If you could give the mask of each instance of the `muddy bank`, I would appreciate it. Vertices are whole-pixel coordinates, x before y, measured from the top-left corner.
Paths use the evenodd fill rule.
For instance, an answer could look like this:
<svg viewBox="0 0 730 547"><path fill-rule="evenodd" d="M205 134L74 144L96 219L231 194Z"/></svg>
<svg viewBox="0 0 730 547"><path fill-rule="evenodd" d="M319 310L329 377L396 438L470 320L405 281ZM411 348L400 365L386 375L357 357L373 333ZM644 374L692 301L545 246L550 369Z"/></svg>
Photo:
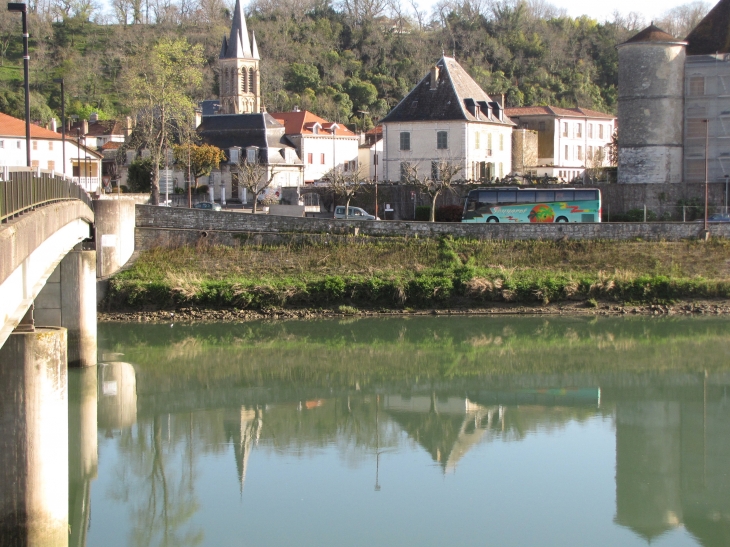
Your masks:
<svg viewBox="0 0 730 547"><path fill-rule="evenodd" d="M668 304L622 305L611 302L597 302L595 306L585 302L567 302L544 305L517 305L506 303L496 303L492 306L476 308L424 309L415 310L359 309L349 307L333 309L274 309L263 311L232 309L214 309L198 307L184 307L172 310L142 310L101 312L97 314L98 320L104 322L152 322L159 323L182 322L240 322L267 319L309 319L325 317L355 317L427 315L441 316L458 315L592 315L599 316L640 315L666 316L673 315L730 315L730 300L689 300Z"/></svg>

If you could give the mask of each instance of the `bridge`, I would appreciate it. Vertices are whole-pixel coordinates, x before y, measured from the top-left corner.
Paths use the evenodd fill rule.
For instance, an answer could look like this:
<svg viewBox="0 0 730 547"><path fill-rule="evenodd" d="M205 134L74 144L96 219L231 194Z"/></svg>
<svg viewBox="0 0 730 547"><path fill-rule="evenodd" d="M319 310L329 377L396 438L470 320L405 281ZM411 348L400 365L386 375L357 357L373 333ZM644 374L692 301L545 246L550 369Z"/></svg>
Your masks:
<svg viewBox="0 0 730 547"><path fill-rule="evenodd" d="M93 200L77 182L55 174L26 168L4 169L0 173L0 545L68 545L68 450L84 449L69 442L67 366L92 367L97 364L96 297L97 276L113 274L133 253L134 203L127 200Z"/></svg>

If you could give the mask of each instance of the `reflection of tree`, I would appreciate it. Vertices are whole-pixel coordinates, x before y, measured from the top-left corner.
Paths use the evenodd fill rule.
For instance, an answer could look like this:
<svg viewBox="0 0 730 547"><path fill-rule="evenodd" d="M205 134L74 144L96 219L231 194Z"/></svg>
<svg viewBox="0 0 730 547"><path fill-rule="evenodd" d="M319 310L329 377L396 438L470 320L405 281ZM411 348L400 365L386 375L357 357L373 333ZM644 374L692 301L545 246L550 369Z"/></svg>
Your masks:
<svg viewBox="0 0 730 547"><path fill-rule="evenodd" d="M199 545L203 539L202 531L189 527L188 522L198 509L194 490L195 472L195 450L184 450L179 464L176 449L181 442L187 442L188 447L192 445L193 429L192 417L189 421L180 420L180 428L175 428L177 420L170 416L165 420L159 415L154 415L152 423L139 421L135 429L124 431L119 444L120 450L126 453L125 463L129 466L120 473L118 489L111 494L131 504L133 527L131 544L139 546L168 546ZM163 434L163 420L167 423Z"/></svg>

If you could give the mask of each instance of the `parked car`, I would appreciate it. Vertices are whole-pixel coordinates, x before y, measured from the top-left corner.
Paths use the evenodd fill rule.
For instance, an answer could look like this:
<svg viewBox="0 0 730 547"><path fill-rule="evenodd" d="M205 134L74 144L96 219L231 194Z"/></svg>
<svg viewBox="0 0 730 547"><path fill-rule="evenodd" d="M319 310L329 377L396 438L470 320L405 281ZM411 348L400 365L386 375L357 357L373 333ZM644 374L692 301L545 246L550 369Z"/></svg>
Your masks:
<svg viewBox="0 0 730 547"><path fill-rule="evenodd" d="M708 222L730 222L730 214L718 213L714 214L713 214L708 217Z"/></svg>
<svg viewBox="0 0 730 547"><path fill-rule="evenodd" d="M194 203L193 208L207 210L221 211L221 205L217 203L211 202L199 202L195 204Z"/></svg>
<svg viewBox="0 0 730 547"><path fill-rule="evenodd" d="M371 215L361 208L357 207L349 207L348 212L347 219L364 220L381 220L377 217ZM334 219L346 219L345 210L345 206L338 206L335 208Z"/></svg>

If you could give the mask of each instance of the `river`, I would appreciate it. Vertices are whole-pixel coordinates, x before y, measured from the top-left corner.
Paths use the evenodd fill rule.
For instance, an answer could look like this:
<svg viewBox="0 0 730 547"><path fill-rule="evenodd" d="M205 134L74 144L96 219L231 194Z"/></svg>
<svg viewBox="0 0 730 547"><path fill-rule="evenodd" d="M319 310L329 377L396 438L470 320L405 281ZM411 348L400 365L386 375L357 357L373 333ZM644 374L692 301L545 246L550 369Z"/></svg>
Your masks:
<svg viewBox="0 0 730 547"><path fill-rule="evenodd" d="M69 372L71 546L371 546L375 545L524 546L727 546L730 540L730 320L724 318L413 317L216 324L100 324L99 343L102 362L95 370Z"/></svg>

